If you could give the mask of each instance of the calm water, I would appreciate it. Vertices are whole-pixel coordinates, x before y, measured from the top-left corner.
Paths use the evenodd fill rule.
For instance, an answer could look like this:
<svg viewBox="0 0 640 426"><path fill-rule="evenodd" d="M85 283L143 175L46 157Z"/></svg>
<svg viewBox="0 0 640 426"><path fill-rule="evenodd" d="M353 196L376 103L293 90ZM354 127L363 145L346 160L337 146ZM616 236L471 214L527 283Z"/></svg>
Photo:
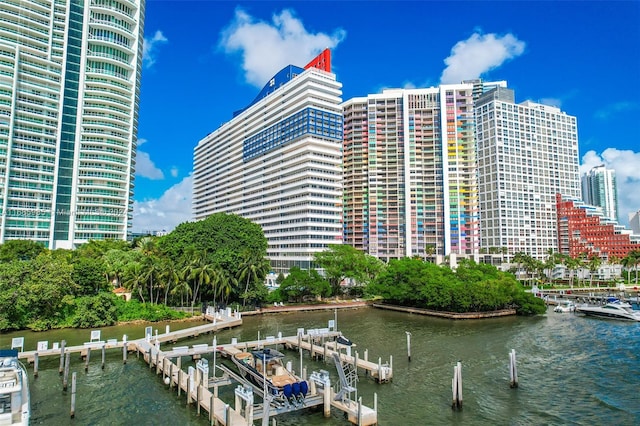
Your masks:
<svg viewBox="0 0 640 426"><path fill-rule="evenodd" d="M377 392L379 424L384 425L538 425L542 424L607 425L640 425L640 363L640 324L587 318L578 315L553 313L537 318L505 318L476 321L453 321L364 308L338 312L338 328L356 344L361 357L365 349L369 349L369 360L393 358L394 376L392 383L378 384L361 374L357 389L365 405L373 406L373 395ZM78 385L75 420L70 419L70 392L64 392L58 371L59 357L41 361L39 377L32 380L32 424L51 425L208 425L207 416L198 417L193 406L187 408L185 396L169 390L148 366L132 354L123 366L120 352L114 350L108 357L106 368L101 370L99 352L94 353L87 373L80 358L72 360L71 371L77 371ZM323 328L334 315L333 310L326 312L245 317L242 328L224 331L216 335L219 343L228 343L233 336L243 341L276 334L295 335L298 327ZM64 338L70 345L89 341L89 330L34 334L25 332L0 335L0 348L9 347L11 337L24 336L27 350L34 349L38 340L58 341ZM334 410L331 418L325 419L320 408L277 417L277 425L348 425L342 414ZM462 361L464 408L460 411L451 411L451 381L456 361ZM143 337L144 325L102 329L102 339L121 338L124 333L131 339ZM512 348L517 352L520 385L518 389L509 388L508 354ZM326 368L337 379L334 366L311 361L307 354L303 361L309 372ZM212 334L178 344L212 343ZM406 331L411 332L411 362L407 361ZM299 364L296 352L286 352L295 369ZM220 396L233 404L232 387ZM192 324L171 324L172 331ZM163 333L165 324L153 325Z"/></svg>

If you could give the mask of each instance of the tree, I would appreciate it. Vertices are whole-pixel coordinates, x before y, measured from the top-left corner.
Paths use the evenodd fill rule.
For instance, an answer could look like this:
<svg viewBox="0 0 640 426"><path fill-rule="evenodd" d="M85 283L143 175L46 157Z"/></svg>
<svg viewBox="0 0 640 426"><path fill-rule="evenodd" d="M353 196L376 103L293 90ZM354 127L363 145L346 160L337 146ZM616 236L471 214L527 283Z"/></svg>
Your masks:
<svg viewBox="0 0 640 426"><path fill-rule="evenodd" d="M306 297L320 298L329 294L331 290L328 282L315 270L302 270L298 267L291 267L289 274L282 283L279 289L280 293L285 300L299 301L300 303Z"/></svg>
<svg viewBox="0 0 640 426"><path fill-rule="evenodd" d="M360 251L348 245L329 245L325 251L314 254L314 260L323 270L332 290L332 294L338 294L341 282L346 278L353 278L357 283L367 285L383 268L383 263L379 260Z"/></svg>
<svg viewBox="0 0 640 426"><path fill-rule="evenodd" d="M88 257L78 257L73 263L72 279L77 286L77 295L92 295L108 289L108 282L106 278L104 265L101 260Z"/></svg>
<svg viewBox="0 0 640 426"><path fill-rule="evenodd" d="M30 260L36 257L46 249L43 246L31 240L8 240L0 246L0 262L10 262L14 260Z"/></svg>
<svg viewBox="0 0 640 426"><path fill-rule="evenodd" d="M591 255L588 262L588 266L590 273L590 285L592 288L593 278L594 274L597 272L600 267L602 263L602 261L600 257L596 255Z"/></svg>
<svg viewBox="0 0 640 426"><path fill-rule="evenodd" d="M253 284L254 287L264 283L264 279L270 268L269 262L264 258L259 258L255 256L255 254L247 250L243 254L243 261L239 270L238 282L244 282L244 291L240 296L243 301L243 307L246 306L246 302L249 297L250 284Z"/></svg>

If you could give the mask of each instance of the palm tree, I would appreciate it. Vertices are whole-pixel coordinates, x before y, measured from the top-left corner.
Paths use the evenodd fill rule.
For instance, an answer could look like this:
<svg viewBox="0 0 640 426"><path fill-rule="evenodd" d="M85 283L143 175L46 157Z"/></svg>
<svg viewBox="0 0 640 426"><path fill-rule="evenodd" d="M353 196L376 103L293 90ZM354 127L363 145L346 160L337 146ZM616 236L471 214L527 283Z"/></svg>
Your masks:
<svg viewBox="0 0 640 426"><path fill-rule="evenodd" d="M178 284L181 280L180 271L176 268L174 263L170 259L166 258L162 258L162 261L160 267L160 273L159 277L161 282L164 283L164 287L165 293L164 301L165 305L168 305L168 299L169 293L172 287Z"/></svg>
<svg viewBox="0 0 640 426"><path fill-rule="evenodd" d="M631 265L635 265L633 260L631 255L630 257L631 252L621 259L621 263L624 268L626 269L627 273L627 285L630 285L630 281Z"/></svg>
<svg viewBox="0 0 640 426"><path fill-rule="evenodd" d="M248 251L243 252L243 262L239 268L238 282L245 282L245 287L244 292L241 296L243 300L243 308L246 304L246 300L248 296L250 282L257 282L263 279L265 275L268 271L270 266L266 259Z"/></svg>
<svg viewBox="0 0 640 426"><path fill-rule="evenodd" d="M209 263L205 252L196 255L190 264L186 266L185 270L188 274L188 278L193 281L194 288L192 293L193 295L191 305L192 310L201 290L205 285L209 285L211 283L213 272L213 268Z"/></svg>
<svg viewBox="0 0 640 426"><path fill-rule="evenodd" d="M135 261L128 264L124 276L123 283L124 287L132 292L138 291L142 303L146 303L145 302L143 291L146 281L144 277L142 265L138 262Z"/></svg>
<svg viewBox="0 0 640 426"><path fill-rule="evenodd" d="M589 259L588 263L588 267L590 272L590 285L592 288L593 277L600 267L602 263L602 261L600 257L596 255L592 255Z"/></svg>

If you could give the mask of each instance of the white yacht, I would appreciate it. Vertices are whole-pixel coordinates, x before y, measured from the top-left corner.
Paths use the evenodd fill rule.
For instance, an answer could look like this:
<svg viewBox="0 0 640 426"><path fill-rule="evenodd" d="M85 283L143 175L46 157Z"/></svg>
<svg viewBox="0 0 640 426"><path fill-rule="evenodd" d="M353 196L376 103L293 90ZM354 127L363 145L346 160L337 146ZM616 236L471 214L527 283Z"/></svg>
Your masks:
<svg viewBox="0 0 640 426"><path fill-rule="evenodd" d="M593 316L605 318L635 321L640 321L640 311L633 310L632 306L629 303L618 301L609 302L601 306L577 306L575 311L589 316Z"/></svg>
<svg viewBox="0 0 640 426"><path fill-rule="evenodd" d="M571 301L566 300L558 303L554 309L554 312L561 313L571 313L575 311L576 309L576 305Z"/></svg>
<svg viewBox="0 0 640 426"><path fill-rule="evenodd" d="M0 350L0 425L18 425L25 426L29 424L30 412L30 403L28 383L28 379L25 367L18 361L18 350Z"/></svg>

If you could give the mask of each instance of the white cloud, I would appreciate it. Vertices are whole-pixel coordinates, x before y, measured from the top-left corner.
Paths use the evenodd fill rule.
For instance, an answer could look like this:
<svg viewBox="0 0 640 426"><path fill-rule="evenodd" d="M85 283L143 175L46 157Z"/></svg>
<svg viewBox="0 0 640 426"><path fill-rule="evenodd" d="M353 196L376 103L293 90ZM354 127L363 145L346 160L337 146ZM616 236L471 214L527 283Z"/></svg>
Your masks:
<svg viewBox="0 0 640 426"><path fill-rule="evenodd" d="M163 35L162 31L157 30L152 38L144 38L143 49L143 66L146 68L150 68L156 61L157 48L159 45L167 43L168 39Z"/></svg>
<svg viewBox="0 0 640 426"><path fill-rule="evenodd" d="M457 42L451 50L451 54L444 61L447 66L441 76L441 84L459 83L464 80L479 78L485 73L500 66L506 61L521 55L525 49L525 43L511 34L503 35L475 33L466 40Z"/></svg>
<svg viewBox="0 0 640 426"><path fill-rule="evenodd" d="M539 103L545 105L553 106L559 108L562 106L562 100L558 98L540 98L537 103Z"/></svg>
<svg viewBox="0 0 640 426"><path fill-rule="evenodd" d="M154 163L151 159L148 153L138 150L136 156L136 175L138 176L147 178L153 180L160 180L164 179L163 171L156 167Z"/></svg>
<svg viewBox="0 0 640 426"><path fill-rule="evenodd" d="M186 177L180 182L169 188L159 199L155 199L142 201L135 201L133 207L133 225L132 230L135 232L158 231L164 230L168 232L172 231L176 226L184 222L193 220L192 211L192 187L193 179L191 175Z"/></svg>
<svg viewBox="0 0 640 426"><path fill-rule="evenodd" d="M171 168L170 171L171 176L175 178L176 177L177 177L179 173L179 169L175 166Z"/></svg>
<svg viewBox="0 0 640 426"><path fill-rule="evenodd" d="M274 74L287 65L291 64L299 66L303 66L325 48L334 48L345 38L346 32L341 29L334 30L333 34L317 33L308 32L301 21L295 16L293 11L284 9L281 13L272 15L272 22L258 21L241 9L237 8L232 22L222 32L220 46L227 54L233 54L240 53L242 57L242 67L245 73L246 82L261 88Z"/></svg>
<svg viewBox="0 0 640 426"><path fill-rule="evenodd" d="M581 175L587 172L596 166L603 165L608 168L615 170L616 176L617 191L619 208L618 216L621 223L628 225L628 214L640 210L640 152L636 152L629 150L619 150L615 148L608 148L599 154L594 151L589 151L583 156L580 171Z"/></svg>

